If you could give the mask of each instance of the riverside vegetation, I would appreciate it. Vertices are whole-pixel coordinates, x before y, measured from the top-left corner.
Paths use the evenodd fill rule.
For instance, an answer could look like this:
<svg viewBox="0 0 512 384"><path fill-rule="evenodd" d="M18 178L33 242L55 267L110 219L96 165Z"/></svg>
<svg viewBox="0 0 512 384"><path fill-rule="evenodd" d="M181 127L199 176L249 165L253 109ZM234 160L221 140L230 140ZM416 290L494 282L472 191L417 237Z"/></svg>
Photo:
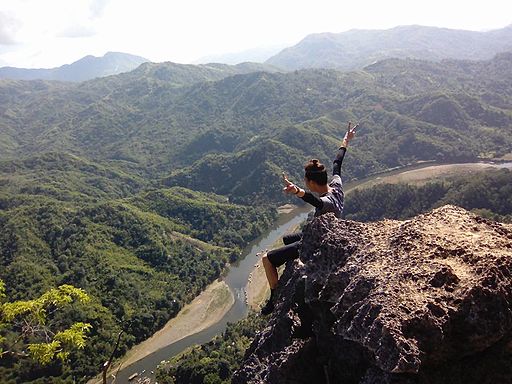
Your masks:
<svg viewBox="0 0 512 384"><path fill-rule="evenodd" d="M479 172L469 175L448 178L442 181L428 182L424 185L400 184L384 184L361 189L356 189L348 193L346 197L345 218L350 220L367 221L376 221L384 219L406 219L447 204L456 204L484 217L503 222L512 222L512 170L504 170ZM167 384L201 384L205 383L226 384L231 382L232 374L242 363L245 350L258 331L262 330L267 324L267 318L258 317L253 313L243 320L229 326L226 332L205 345L191 349L160 366L157 372L158 381Z"/></svg>
<svg viewBox="0 0 512 384"><path fill-rule="evenodd" d="M512 222L512 172L507 169L479 172L469 176L450 177L441 181L429 182L423 185L397 184L388 184L376 185L371 188L357 189L348 195L345 213L347 219L359 221L376 221L384 219L406 219L431 210L447 204L457 205L492 220L508 223Z"/></svg>
<svg viewBox="0 0 512 384"><path fill-rule="evenodd" d="M287 73L263 72L260 66L181 66L173 64L145 64L129 73L76 84L40 81L0 81L0 272L9 300L29 300L65 283L86 291L91 301L85 306L71 306L53 314L53 323L63 325L71 321L92 324L84 349L71 352L65 364L57 360L44 367L26 359L1 359L0 375L6 383L31 382L82 382L99 371L112 350L116 334L124 330L118 354L152 334L211 281L220 276L227 262L236 260L240 248L266 228L275 217L274 205L287 201L279 192L281 170L300 181L301 167L289 168L312 156L329 160L348 119L363 121L359 139L351 149L344 179L360 177L377 171L421 160L474 160L480 157L497 157L507 154L512 146L512 54L504 53L487 62L447 61L442 63L390 59L351 73L320 69ZM9 337L9 329L0 330Z"/></svg>
<svg viewBox="0 0 512 384"><path fill-rule="evenodd" d="M256 236L272 221L274 214L269 210L234 205L226 202L225 198L184 189L179 187L147 190L124 198L106 197L105 191L87 182L86 198L81 198L80 182L86 179L85 174L75 173L75 168L57 171L55 178L50 176L48 184L39 181L35 190L24 186L23 173L19 168L14 181L0 199L2 207L0 214L2 262L2 273L8 297L19 300L34 297L58 285L69 284L84 289L92 299L86 306L68 308L54 315L53 322L60 325L74 319L91 324L85 349L71 352L68 365L56 361L48 366L35 369L33 363L22 359L2 360L0 372L7 382L26 382L45 376L61 376L64 381L94 375L113 348L113 338L121 329L125 331L119 352L148 337L178 312L180 308L220 275L226 264L237 259L242 246ZM110 188L115 189L115 181L95 175Z"/></svg>

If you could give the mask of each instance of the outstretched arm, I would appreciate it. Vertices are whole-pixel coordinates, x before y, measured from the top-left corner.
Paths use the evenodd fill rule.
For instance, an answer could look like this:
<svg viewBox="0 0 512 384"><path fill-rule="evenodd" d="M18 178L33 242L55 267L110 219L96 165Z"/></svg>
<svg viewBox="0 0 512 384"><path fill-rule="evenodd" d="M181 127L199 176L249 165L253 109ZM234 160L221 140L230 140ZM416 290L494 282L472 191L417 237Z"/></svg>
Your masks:
<svg viewBox="0 0 512 384"><path fill-rule="evenodd" d="M341 167L346 151L349 141L353 139L355 135L356 131L355 131L359 124L352 127L352 122L348 122L348 129L345 135L341 145L339 149L333 162L333 175L341 175Z"/></svg>
<svg viewBox="0 0 512 384"><path fill-rule="evenodd" d="M283 188L284 192L294 194L306 202L312 205L316 208L322 209L323 205L323 201L311 193L305 191L288 180L286 175L283 171L283 178L285 183L285 187Z"/></svg>

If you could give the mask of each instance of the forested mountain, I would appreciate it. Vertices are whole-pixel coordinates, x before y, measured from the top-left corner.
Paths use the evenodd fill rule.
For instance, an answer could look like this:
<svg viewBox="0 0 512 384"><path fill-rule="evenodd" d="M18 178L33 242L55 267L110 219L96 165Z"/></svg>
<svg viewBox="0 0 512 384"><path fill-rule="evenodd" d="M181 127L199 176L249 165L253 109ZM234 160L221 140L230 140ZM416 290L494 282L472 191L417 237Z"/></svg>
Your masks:
<svg viewBox="0 0 512 384"><path fill-rule="evenodd" d="M361 127L343 165L346 179L420 160L459 160L501 156L512 148L512 53L501 54L488 61L444 61L440 63L391 59L349 74L321 68L282 73L257 64L189 66L170 63L144 64L132 72L78 83L0 80L0 279L5 280L9 299L27 299L59 284L68 283L84 289L93 299L88 309L72 308L54 321L88 321L94 327L86 350L73 354L71 367L36 368L22 359L1 360L0 374L8 383L29 382L50 374L69 381L94 374L113 348L113 337L122 327L126 332L120 352L147 336L171 317L205 285L220 275L226 263L239 257L239 248L256 236L275 218L273 205L290 200L280 193L282 170L296 181L302 180L302 164L310 157L317 157L329 164L345 131L347 120L361 121Z"/></svg>
<svg viewBox="0 0 512 384"><path fill-rule="evenodd" d="M401 26L385 30L360 30L356 29L340 33L322 33L309 35L296 45L285 49L265 62L289 70L305 68L336 68L344 70L351 70L360 69L378 60L389 58L411 58L437 61L448 58L478 60L489 59L497 53L512 50L512 25L501 29L485 32L470 31L412 25L413 26Z"/></svg>
<svg viewBox="0 0 512 384"><path fill-rule="evenodd" d="M147 338L172 317L222 272L228 262L237 260L242 247L267 227L276 216L271 210L230 204L225 197L197 192L177 187L165 189L152 188L147 180L70 155L49 153L19 161L5 161L0 164L0 278L5 282L7 296L12 300L26 300L64 283L84 289L93 300L85 307L73 307L61 313L51 315L51 323L68 326L78 319L93 325L85 349L71 354L67 366L57 362L47 367L40 367L24 358L4 357L0 358L0 375L3 383L39 382L38 378L51 376L54 383L76 380L83 383L85 378L95 375L113 349L115 337L121 329L125 331L118 353L124 353L130 346ZM14 340L9 330L1 329L8 345ZM23 352L23 343L14 351Z"/></svg>
<svg viewBox="0 0 512 384"><path fill-rule="evenodd" d="M88 80L95 78L118 74L131 71L141 64L150 61L145 58L124 53L113 52L109 52L101 57L87 56L73 63L54 68L46 69L32 69L9 67L4 67L0 68L0 79L29 80L53 80L78 82Z"/></svg>
<svg viewBox="0 0 512 384"><path fill-rule="evenodd" d="M479 156L498 156L509 151L511 146L512 72L512 53L503 53L488 61L445 61L438 63L414 60L389 59L353 73L343 73L322 69L283 73L255 72L231 75L254 70L245 66L182 66L175 64L146 64L131 73L77 84L7 81L0 82L0 132L3 159L47 152L67 152L142 175L164 178L165 185L180 185L206 191L217 191L242 200L254 195L268 195L280 183L278 171L285 170L295 177L300 177L300 165L307 157L314 156L329 162L349 119L362 122L359 138L355 142L346 165L347 174L352 177L419 160L473 159ZM222 172L222 178L213 175Z"/></svg>

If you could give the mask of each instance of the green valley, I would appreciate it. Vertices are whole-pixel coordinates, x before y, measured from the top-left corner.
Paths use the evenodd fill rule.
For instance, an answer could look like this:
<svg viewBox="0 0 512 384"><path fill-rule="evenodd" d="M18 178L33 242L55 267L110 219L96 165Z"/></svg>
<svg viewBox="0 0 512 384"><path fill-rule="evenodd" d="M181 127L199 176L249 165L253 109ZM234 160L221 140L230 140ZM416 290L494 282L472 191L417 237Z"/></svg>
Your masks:
<svg viewBox="0 0 512 384"><path fill-rule="evenodd" d="M5 282L7 298L14 300L33 298L60 284L71 284L86 291L92 300L86 307L72 306L51 320L64 325L79 321L92 324L86 348L71 355L68 364L54 363L43 368L24 358L12 358L0 361L0 375L6 383L81 382L98 373L113 348L114 340L121 329L124 333L117 356L156 331L211 282L223 274L227 263L237 260L243 247L276 220L276 205L291 201L281 191L281 171L300 184L303 163L314 156L329 164L342 138L348 119L362 124L344 163L344 180L352 180L383 170L425 160L458 161L497 158L512 152L512 53L502 53L487 61L445 61L438 63L415 60L388 59L349 74L327 69L310 69L284 73L260 64L188 66L169 63L143 65L133 72L80 83L0 80L0 278ZM354 197L351 206L363 205L369 196ZM501 202L502 194L493 194L489 199ZM485 207L502 216L510 213ZM452 193L443 185L445 197ZM508 180L508 173L495 178ZM392 192L375 190L376 195Z"/></svg>

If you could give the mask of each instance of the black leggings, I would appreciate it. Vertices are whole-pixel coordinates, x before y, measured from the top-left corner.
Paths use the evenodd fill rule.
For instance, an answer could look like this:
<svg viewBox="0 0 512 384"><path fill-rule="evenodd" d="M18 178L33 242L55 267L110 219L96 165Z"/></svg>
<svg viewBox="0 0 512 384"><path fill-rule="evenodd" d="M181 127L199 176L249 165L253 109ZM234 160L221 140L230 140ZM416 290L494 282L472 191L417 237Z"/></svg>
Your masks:
<svg viewBox="0 0 512 384"><path fill-rule="evenodd" d="M285 246L272 250L267 253L267 257L273 266L278 267L284 264L289 260L293 260L299 257L299 253L298 251L302 237L302 231L283 236L283 242Z"/></svg>

